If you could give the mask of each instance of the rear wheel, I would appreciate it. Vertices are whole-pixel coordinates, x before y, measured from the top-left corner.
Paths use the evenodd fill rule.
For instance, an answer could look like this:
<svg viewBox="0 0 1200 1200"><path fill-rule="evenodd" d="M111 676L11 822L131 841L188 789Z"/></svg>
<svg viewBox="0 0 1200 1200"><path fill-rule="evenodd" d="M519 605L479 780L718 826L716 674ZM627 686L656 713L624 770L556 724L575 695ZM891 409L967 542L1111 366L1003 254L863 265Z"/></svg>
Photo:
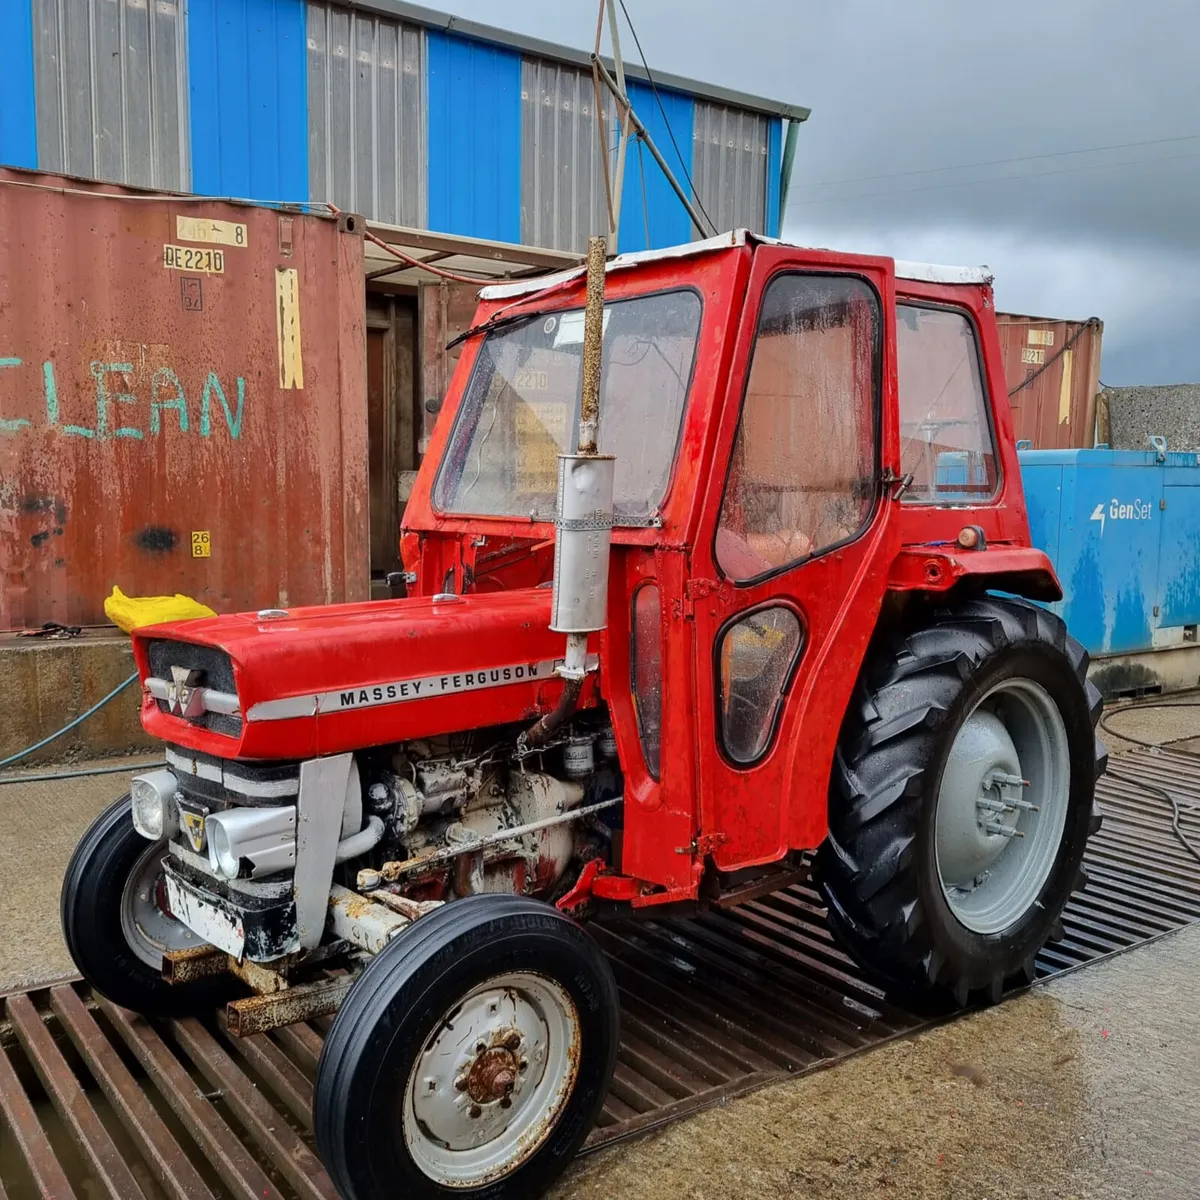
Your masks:
<svg viewBox="0 0 1200 1200"><path fill-rule="evenodd" d="M122 1006L148 1016L183 1016L205 1012L226 999L230 991L229 979L213 978L180 985L167 984L161 973L164 951L186 949L204 944L193 932L173 917L166 908L161 863L167 851L167 841L149 842L133 827L128 794L106 809L87 831L72 855L63 883L60 904L63 932L71 957L85 979L105 997Z"/></svg>
<svg viewBox="0 0 1200 1200"><path fill-rule="evenodd" d="M1086 678L1088 656L1055 615L1022 601L984 597L933 615L928 626L902 633L877 646L864 670L842 733L831 788L829 837L817 856L817 874L835 932L854 957L881 983L910 997L940 992L965 1005L975 993L997 1000L1009 980L1033 981L1035 954L1061 929L1061 913L1071 893L1087 881L1080 867L1087 838L1101 822L1093 803L1094 783L1107 758L1094 733L1101 697Z"/></svg>
<svg viewBox="0 0 1200 1200"><path fill-rule="evenodd" d="M528 1197L540 1194L568 1165L602 1105L615 1063L618 1029L617 991L606 959L584 931L548 905L516 896L482 895L457 900L423 918L370 962L340 1010L321 1054L314 1100L314 1129L320 1154L340 1194L352 1200L392 1197Z"/></svg>

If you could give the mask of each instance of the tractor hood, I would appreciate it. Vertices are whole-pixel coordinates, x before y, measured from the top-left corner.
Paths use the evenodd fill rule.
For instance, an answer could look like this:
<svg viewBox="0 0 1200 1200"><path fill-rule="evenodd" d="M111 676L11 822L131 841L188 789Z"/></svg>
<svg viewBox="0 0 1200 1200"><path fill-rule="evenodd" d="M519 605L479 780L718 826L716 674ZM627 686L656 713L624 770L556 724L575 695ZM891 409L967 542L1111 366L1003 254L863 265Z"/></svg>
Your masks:
<svg viewBox="0 0 1200 1200"><path fill-rule="evenodd" d="M547 589L532 589L482 595L409 599L237 615L159 625L136 631L133 644L143 687L142 720L147 732L172 743L227 758L304 758L527 719L555 704L562 685L553 670L563 651L563 635L549 631L551 595Z"/></svg>

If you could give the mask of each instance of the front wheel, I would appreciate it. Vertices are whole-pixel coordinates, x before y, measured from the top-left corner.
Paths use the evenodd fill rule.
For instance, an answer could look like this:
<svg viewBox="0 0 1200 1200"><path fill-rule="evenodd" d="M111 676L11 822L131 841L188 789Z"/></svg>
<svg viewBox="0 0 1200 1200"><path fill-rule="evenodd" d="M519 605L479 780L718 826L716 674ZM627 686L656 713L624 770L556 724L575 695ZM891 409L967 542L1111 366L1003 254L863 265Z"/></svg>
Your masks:
<svg viewBox="0 0 1200 1200"><path fill-rule="evenodd" d="M964 1006L975 993L997 1000L1009 979L1033 980L1035 955L1057 931L1068 897L1087 882L1081 866L1087 838L1101 823L1093 801L1095 781L1106 757L1093 732L1100 710L1100 695L1086 679L1088 657L1057 616L1023 601L982 596L875 646L842 731L831 789L829 837L817 855L817 875L835 933L864 968L886 986L910 997L942 992Z"/></svg>
<svg viewBox="0 0 1200 1200"><path fill-rule="evenodd" d="M167 851L166 839L153 843L139 835L132 823L130 796L126 794L104 811L89 828L74 851L65 875L60 902L62 928L70 955L85 979L110 1001L147 1016L175 1017L204 1013L225 999L230 988L226 978L202 979L189 984L171 985L162 976L163 952L202 946L200 938L171 915L166 906L161 862Z"/></svg>
<svg viewBox="0 0 1200 1200"><path fill-rule="evenodd" d="M371 961L343 1004L322 1050L314 1096L314 1129L320 1155L340 1194L351 1200L449 1197L530 1198L542 1193L568 1165L600 1110L613 1072L618 1041L618 1000L610 967L593 940L582 929L546 904L515 896L478 895L453 902L422 919Z"/></svg>

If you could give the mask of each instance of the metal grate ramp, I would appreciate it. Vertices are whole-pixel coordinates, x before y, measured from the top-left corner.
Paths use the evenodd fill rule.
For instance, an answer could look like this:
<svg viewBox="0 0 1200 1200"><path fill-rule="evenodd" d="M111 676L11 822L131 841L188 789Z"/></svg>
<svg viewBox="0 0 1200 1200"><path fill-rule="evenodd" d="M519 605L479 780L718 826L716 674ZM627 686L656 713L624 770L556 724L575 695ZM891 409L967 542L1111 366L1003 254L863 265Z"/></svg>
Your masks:
<svg viewBox="0 0 1200 1200"><path fill-rule="evenodd" d="M309 1113L316 1065L327 1020L239 1040L197 1019L155 1025L94 998L81 983L4 997L0 1042L0 1200L35 1198L237 1197L246 1200L336 1197L313 1151ZM728 1098L911 1033L929 1020L888 1002L833 944L817 894L803 883L732 909L685 920L625 921L593 929L611 959L621 993L623 1037L616 1078L586 1150L641 1133ZM1172 829L1174 797L1181 831L1200 846L1200 759L1177 752L1138 752L1115 759L1099 790L1105 825L1088 847L1089 886L1067 909L1064 937L1038 959L1043 977L1079 966L1200 920L1200 867Z"/></svg>

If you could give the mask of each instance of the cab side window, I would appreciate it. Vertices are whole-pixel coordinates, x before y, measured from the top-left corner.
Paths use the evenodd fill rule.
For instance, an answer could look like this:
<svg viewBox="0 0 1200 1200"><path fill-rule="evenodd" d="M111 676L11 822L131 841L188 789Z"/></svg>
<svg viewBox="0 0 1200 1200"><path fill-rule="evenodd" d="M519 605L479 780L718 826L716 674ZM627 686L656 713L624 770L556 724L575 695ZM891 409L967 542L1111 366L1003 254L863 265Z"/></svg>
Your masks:
<svg viewBox="0 0 1200 1200"><path fill-rule="evenodd" d="M913 483L902 499L908 503L976 503L994 494L998 481L997 463L975 331L970 318L962 311L903 304L897 306L897 344L902 472L913 475Z"/></svg>
<svg viewBox="0 0 1200 1200"><path fill-rule="evenodd" d="M855 537L868 523L874 504L881 315L877 294L863 280L851 276L784 274L773 279L765 291L716 542L716 560L723 573L737 582L750 582Z"/></svg>

